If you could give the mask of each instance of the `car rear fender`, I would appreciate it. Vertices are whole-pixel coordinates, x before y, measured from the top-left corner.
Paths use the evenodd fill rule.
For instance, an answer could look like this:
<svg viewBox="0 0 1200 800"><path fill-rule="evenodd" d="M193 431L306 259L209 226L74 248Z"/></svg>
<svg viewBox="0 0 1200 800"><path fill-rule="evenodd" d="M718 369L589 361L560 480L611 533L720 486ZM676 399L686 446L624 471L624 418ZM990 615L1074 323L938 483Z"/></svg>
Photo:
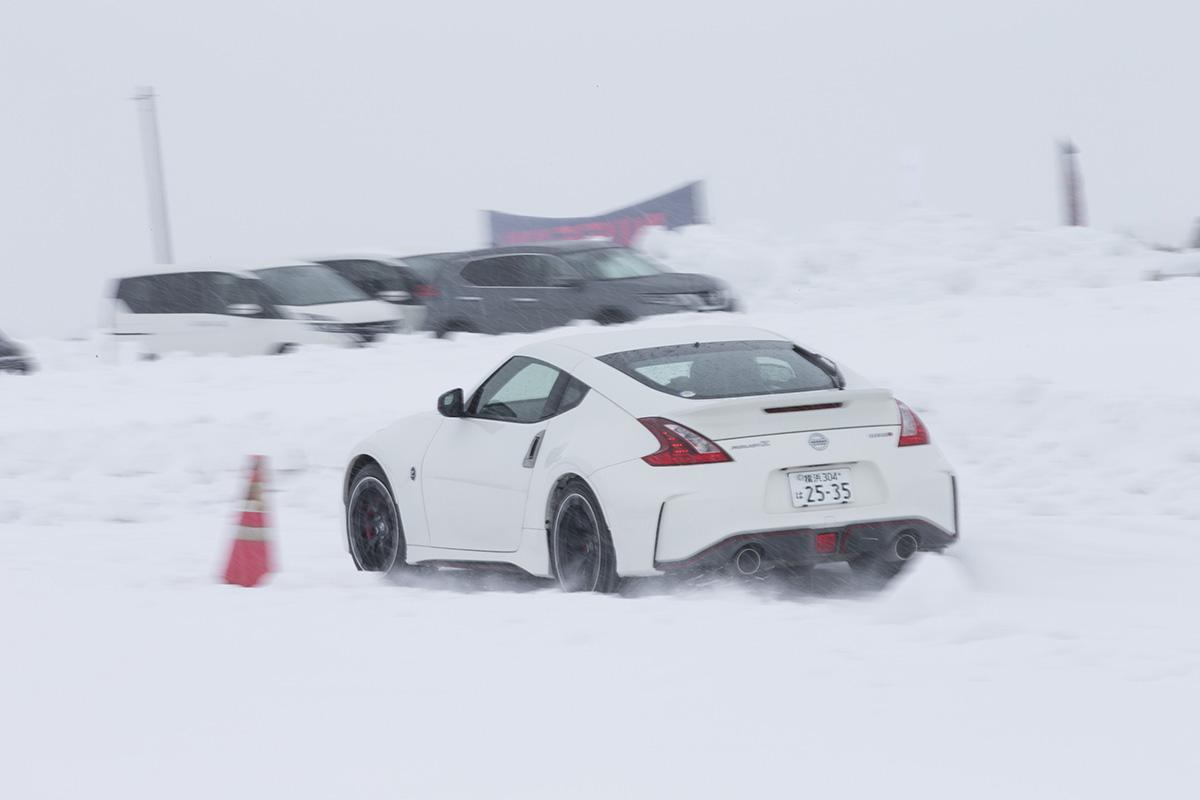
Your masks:
<svg viewBox="0 0 1200 800"><path fill-rule="evenodd" d="M654 437L626 412L599 392L591 389L579 406L551 420L547 426L538 454L530 486L524 524L527 529L542 529L545 525L548 499L563 476L578 475L587 482L592 474L607 467L652 452L657 446ZM597 494L603 508L619 501L619 497L605 498Z"/></svg>

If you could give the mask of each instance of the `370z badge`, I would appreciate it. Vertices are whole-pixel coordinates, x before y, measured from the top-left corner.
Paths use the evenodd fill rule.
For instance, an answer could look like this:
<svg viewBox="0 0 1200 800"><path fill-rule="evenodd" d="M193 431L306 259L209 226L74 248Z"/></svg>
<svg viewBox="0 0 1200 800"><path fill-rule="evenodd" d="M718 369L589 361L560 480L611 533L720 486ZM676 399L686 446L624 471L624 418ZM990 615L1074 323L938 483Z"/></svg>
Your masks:
<svg viewBox="0 0 1200 800"><path fill-rule="evenodd" d="M830 443L828 438L823 433L814 433L809 436L808 441L809 445L814 449L820 451L826 450Z"/></svg>

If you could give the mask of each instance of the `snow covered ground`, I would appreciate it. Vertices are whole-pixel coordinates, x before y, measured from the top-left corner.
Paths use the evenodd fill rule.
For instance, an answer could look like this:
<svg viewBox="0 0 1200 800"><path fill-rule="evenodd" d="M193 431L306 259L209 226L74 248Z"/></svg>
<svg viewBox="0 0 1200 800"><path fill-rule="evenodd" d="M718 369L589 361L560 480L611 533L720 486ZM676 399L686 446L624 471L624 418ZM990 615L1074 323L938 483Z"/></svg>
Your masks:
<svg viewBox="0 0 1200 800"><path fill-rule="evenodd" d="M738 286L749 311L723 319L772 327L888 383L923 416L961 475L964 540L946 556L927 556L884 593L852 594L834 571L808 584L673 586L642 582L621 597L567 596L532 580L452 574L394 582L354 571L341 543L339 479L351 443L400 414L431 406L440 390L470 384L527 337L398 338L374 349L244 359L180 357L139 364L87 343L33 343L45 371L0 381L0 796L17 797L767 797L1186 798L1200 794L1200 761L1194 755L1200 703L1200 377L1190 352L1197 335L1200 280L1140 281L1171 257L1092 231L997 229L974 221L926 217L881 230L842 230L819 242L794 243L757 229L654 234L646 245L678 265L726 275ZM280 571L265 589L245 590L216 583L244 488L246 454L269 454ZM639 324L692 323L686 315Z"/></svg>

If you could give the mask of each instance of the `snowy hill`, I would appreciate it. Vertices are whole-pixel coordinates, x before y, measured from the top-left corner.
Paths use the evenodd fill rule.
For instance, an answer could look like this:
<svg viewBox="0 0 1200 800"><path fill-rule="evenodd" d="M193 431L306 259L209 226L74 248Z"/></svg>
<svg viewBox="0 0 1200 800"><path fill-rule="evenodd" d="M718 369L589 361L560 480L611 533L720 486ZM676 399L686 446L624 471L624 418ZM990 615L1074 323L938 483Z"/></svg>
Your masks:
<svg viewBox="0 0 1200 800"><path fill-rule="evenodd" d="M751 223L727 229L703 225L673 232L660 229L648 230L639 245L679 269L715 274L742 288L758 309L762 303L800 301L823 306L922 301L947 295L962 296L1035 295L1048 290L1115 286L1143 279L1153 272L1196 262L1195 256L1156 251L1128 237L1085 228L1039 227L1008 228L970 217L922 212L888 225L846 224L815 239L799 240Z"/></svg>

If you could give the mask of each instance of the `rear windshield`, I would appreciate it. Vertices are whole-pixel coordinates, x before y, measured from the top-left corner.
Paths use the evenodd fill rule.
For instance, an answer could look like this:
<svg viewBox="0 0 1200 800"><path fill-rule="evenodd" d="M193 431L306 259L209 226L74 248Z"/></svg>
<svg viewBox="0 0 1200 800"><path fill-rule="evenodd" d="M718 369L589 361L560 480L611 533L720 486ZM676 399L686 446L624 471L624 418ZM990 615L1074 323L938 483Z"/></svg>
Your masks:
<svg viewBox="0 0 1200 800"><path fill-rule="evenodd" d="M791 343L779 341L738 341L675 345L620 352L602 356L598 359L654 389L685 398L704 399L738 397L800 392L836 388L835 378L811 360Z"/></svg>
<svg viewBox="0 0 1200 800"><path fill-rule="evenodd" d="M282 305L301 306L369 300L369 296L333 271L323 266L313 265L298 265L258 270L254 271Z"/></svg>

